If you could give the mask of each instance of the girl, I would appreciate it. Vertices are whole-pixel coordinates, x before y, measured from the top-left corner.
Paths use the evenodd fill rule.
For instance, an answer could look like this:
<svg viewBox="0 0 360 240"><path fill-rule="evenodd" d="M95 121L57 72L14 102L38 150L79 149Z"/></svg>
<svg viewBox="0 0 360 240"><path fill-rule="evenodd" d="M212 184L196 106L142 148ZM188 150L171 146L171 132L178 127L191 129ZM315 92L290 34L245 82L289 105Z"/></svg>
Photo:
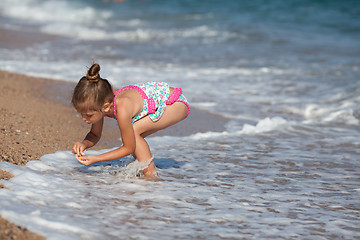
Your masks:
<svg viewBox="0 0 360 240"><path fill-rule="evenodd" d="M119 159L132 154L139 162L144 163L146 167L143 171L144 176L149 177L157 176L152 154L146 141L144 138L157 131L168 127L186 118L190 112L189 104L182 92L181 88L173 88L164 82L152 82L127 86L113 92L111 85L106 79L101 78L99 74L100 66L95 63L89 69L86 76L81 78L74 90L72 99L72 103L75 108L81 115L83 120L87 123L92 125L90 131L82 142L75 142L72 148L72 151L79 162L87 166L97 162ZM121 133L121 137L123 145L116 149L106 153L98 155L91 155L85 156L84 150L93 146L98 142L101 136L105 116L116 119Z"/></svg>

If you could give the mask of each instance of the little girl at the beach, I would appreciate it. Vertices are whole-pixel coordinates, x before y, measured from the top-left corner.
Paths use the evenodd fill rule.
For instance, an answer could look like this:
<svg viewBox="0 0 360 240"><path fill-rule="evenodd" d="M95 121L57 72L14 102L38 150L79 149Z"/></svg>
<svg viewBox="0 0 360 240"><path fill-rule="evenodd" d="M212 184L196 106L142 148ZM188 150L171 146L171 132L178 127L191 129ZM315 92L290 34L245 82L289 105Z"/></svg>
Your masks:
<svg viewBox="0 0 360 240"><path fill-rule="evenodd" d="M72 148L72 151L79 162L87 166L97 162L119 159L132 154L139 162L144 163L146 167L143 171L144 176L148 177L152 177L157 175L151 152L145 138L151 134L168 127L186 118L190 111L189 105L180 88L173 88L164 82L151 82L123 87L117 91L113 91L112 87L106 79L101 78L99 74L100 66L95 63L89 69L86 76L82 77L75 88L73 93L72 102L77 111L81 114L83 120L87 123L92 125L90 131L82 142L75 142ZM113 118L117 121L121 135L123 145L115 150L98 155L89 155L85 156L84 150L93 146L100 140L105 116Z"/></svg>

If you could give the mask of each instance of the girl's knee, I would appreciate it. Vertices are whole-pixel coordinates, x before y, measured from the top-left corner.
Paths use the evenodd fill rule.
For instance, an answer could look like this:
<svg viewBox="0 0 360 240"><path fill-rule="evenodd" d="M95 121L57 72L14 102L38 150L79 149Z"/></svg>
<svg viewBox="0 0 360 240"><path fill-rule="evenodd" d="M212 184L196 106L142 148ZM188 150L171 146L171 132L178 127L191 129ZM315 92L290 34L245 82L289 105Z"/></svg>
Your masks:
<svg viewBox="0 0 360 240"><path fill-rule="evenodd" d="M142 135L145 131L143 127L140 126L142 125L137 124L133 124L133 126L135 137L138 137Z"/></svg>

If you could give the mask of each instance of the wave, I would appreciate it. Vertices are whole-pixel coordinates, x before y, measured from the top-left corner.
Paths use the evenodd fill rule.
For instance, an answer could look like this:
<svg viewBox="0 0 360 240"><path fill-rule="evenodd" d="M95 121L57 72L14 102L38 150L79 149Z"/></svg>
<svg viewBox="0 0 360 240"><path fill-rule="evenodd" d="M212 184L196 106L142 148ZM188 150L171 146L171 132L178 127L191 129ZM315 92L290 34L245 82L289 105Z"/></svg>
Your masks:
<svg viewBox="0 0 360 240"><path fill-rule="evenodd" d="M41 31L45 33L52 34L86 40L113 40L135 42L146 42L161 41L165 43L175 42L181 39L196 39L195 43L201 42L206 43L223 42L235 38L247 38L238 33L230 32L218 27L213 27L206 25L198 25L194 26L169 28L165 27L154 26L145 19L142 20L138 18L128 19L121 19L117 14L117 12L106 9L100 9L93 6L86 2L59 1L49 0L51 1L29 0L22 1L16 0L4 0L0 6L0 10L3 15L12 19L23 20L22 24L32 24L39 25Z"/></svg>
<svg viewBox="0 0 360 240"><path fill-rule="evenodd" d="M220 132L215 132L211 131L207 132L201 132L195 133L189 136L157 136L149 138L148 141L155 144L160 144L166 142L166 143L173 142L178 142L182 139L186 138L186 141L194 141L214 139L227 138L231 138L249 135L256 135L268 133L274 131L278 131L283 130L287 128L296 124L296 122L290 121L285 119L281 117L274 117L272 118L268 117L258 121L255 125L248 124L244 124L238 131L238 127L236 122L234 126L228 127L226 131ZM233 122L237 120L232 120Z"/></svg>
<svg viewBox="0 0 360 240"><path fill-rule="evenodd" d="M290 132L295 131L300 126L310 126L314 124L321 124L338 123L350 125L358 125L360 121L360 109L357 111L350 108L348 109L342 109L336 108L332 109L318 106L316 109L314 105L306 106L306 108L302 113L307 117L301 121L288 120L282 117L277 116L275 117L267 117L258 121L256 124L247 124L239 125L238 120L231 120L227 127L227 130L220 132L215 132L211 131L207 132L199 132L186 137L172 136L167 136L151 137L149 141L156 143L178 141L182 138L194 141L225 138L236 138L248 135L258 135L282 131Z"/></svg>
<svg viewBox="0 0 360 240"><path fill-rule="evenodd" d="M349 125L358 125L360 122L360 110L359 105L360 101L360 97L351 97L344 100L337 99L330 103L321 103L317 104L313 103L309 104L302 108L289 107L290 112L300 115L304 118L304 123L310 124L311 123L335 123Z"/></svg>
<svg viewBox="0 0 360 240"><path fill-rule="evenodd" d="M59 22L76 23L86 23L95 22L92 20L96 19L97 24L99 21L104 24L104 21L109 19L113 14L109 11L96 9L90 6L85 4L75 3L70 1L58 0L41 1L37 0L3 0L0 8L3 15L11 18L20 19L28 21L32 21L35 23Z"/></svg>

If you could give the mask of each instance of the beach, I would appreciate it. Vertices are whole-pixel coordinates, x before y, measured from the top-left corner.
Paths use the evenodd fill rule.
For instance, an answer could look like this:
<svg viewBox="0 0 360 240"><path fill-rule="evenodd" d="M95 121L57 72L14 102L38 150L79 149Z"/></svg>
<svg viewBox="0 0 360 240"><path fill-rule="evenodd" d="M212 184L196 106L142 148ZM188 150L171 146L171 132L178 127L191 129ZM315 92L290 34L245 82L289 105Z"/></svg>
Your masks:
<svg viewBox="0 0 360 240"><path fill-rule="evenodd" d="M36 78L0 71L0 79L1 89L0 100L1 122L1 161L9 162L13 164L22 165L26 164L29 160L38 160L42 155L60 150L69 150L75 139L81 140L81 137L86 133L87 129L70 105L62 104L45 98L46 86L59 83L46 79ZM8 223L5 219L1 219L0 234L0 239L43 239L39 235L31 233L24 228ZM1 179L8 179L12 176L1 170Z"/></svg>
<svg viewBox="0 0 360 240"><path fill-rule="evenodd" d="M39 160L41 156L61 150L65 150L69 151L75 141L81 141L89 130L89 126L81 120L80 116L71 105L71 98L72 90L75 84L63 81L55 81L50 79L31 77L19 74L11 73L4 71L0 71L0 98L1 128L0 157L1 161L11 163L17 165L25 165L30 161L35 160ZM228 120L219 116L195 109L192 114L191 119L169 129L156 133L157 136L169 135L182 136L190 134L195 129L200 132L204 132L212 130L217 130L221 131ZM0 239L26 239L30 240L43 239L43 237L35 233L30 232L25 228L9 222L5 219L0 217ZM93 149L99 149L115 147L121 143L119 139L120 135L115 121L111 119L106 119L105 122L102 139ZM12 177L9 173L0 169L0 179L8 180ZM189 124L189 122L199 122L208 118L207 125ZM1 184L0 188L4 188Z"/></svg>
<svg viewBox="0 0 360 240"><path fill-rule="evenodd" d="M355 1L245 1L235 0L213 1L109 1L3 0L0 6L0 166L2 178L0 193L1 239L27 239L45 238L58 240L77 239L281 239L353 239L359 236L359 228L360 114L360 54L359 39L360 5ZM151 181L137 177L139 163L131 156L86 167L77 162L70 150L73 142L82 140L90 127L71 106L70 100L74 86L94 61L101 65L100 75L111 82L114 89L139 83L160 81L181 89L190 103L191 113L187 119L147 138L161 181ZM95 148L87 150L86 154L101 154L121 145L120 133L115 120L106 118L101 140Z"/></svg>
<svg viewBox="0 0 360 240"><path fill-rule="evenodd" d="M61 150L69 151L75 141L81 141L90 128L81 120L80 116L71 105L71 96L75 83L45 78L33 77L0 70L0 106L1 120L0 131L1 135L0 150L0 161L7 162L17 165L26 165L30 160L38 161L41 156ZM194 130L204 132L213 130L222 131L228 120L220 116L194 109L191 116L194 121L208 120L206 125L189 124L189 120L174 127L155 134L157 135L170 135L185 136L191 134ZM6 29L0 29L0 47L5 47L13 49L21 49L43 41L48 41L56 37L45 34L35 34ZM21 226L11 223L0 216L0 239L23 239L32 240L45 239L40 235L32 232ZM93 149L111 148L120 144L120 134L115 121L106 118L102 139ZM13 176L9 173L0 169L0 179L8 180Z"/></svg>

